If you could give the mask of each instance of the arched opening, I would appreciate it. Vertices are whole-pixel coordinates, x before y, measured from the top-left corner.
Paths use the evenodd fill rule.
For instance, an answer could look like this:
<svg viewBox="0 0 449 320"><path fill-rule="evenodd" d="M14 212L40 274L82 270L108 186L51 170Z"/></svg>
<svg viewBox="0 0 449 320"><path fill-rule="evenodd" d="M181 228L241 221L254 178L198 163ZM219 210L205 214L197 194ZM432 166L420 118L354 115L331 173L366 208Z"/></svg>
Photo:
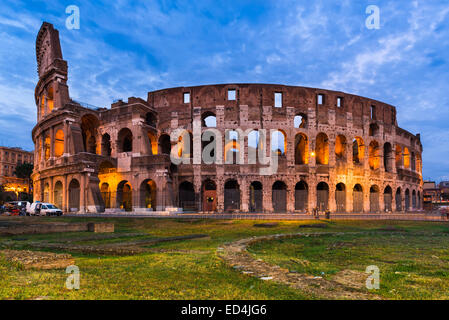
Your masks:
<svg viewBox="0 0 449 320"><path fill-rule="evenodd" d="M304 114L300 113L294 117L294 128L307 128L307 116Z"/></svg>
<svg viewBox="0 0 449 320"><path fill-rule="evenodd" d="M295 210L303 212L306 212L308 208L308 186L306 182L304 181L299 181L295 186Z"/></svg>
<svg viewBox="0 0 449 320"><path fill-rule="evenodd" d="M396 168L402 168L402 150L401 146L397 145L396 144L395 151L395 156Z"/></svg>
<svg viewBox="0 0 449 320"><path fill-rule="evenodd" d="M338 162L342 162L342 163L346 162L346 137L342 135L338 135L336 138L335 146L335 150L336 160Z"/></svg>
<svg viewBox="0 0 449 320"><path fill-rule="evenodd" d="M132 152L133 148L133 135L130 129L126 128L124 128L119 131L118 138L118 151L119 153Z"/></svg>
<svg viewBox="0 0 449 320"><path fill-rule="evenodd" d="M386 172L392 172L393 164L392 166L393 162L392 148L391 144L387 142L387 143L384 144L384 167Z"/></svg>
<svg viewBox="0 0 449 320"><path fill-rule="evenodd" d="M203 211L209 212L213 212L217 211L217 189L216 184L213 180L208 179L203 182L202 193L203 191Z"/></svg>
<svg viewBox="0 0 449 320"><path fill-rule="evenodd" d="M380 154L379 145L377 141L372 141L369 146L369 165L371 170L377 170L380 166Z"/></svg>
<svg viewBox="0 0 449 320"><path fill-rule="evenodd" d="M193 158L193 134L187 131L184 131L178 138L178 157L183 158Z"/></svg>
<svg viewBox="0 0 449 320"><path fill-rule="evenodd" d="M409 189L406 189L405 194L405 210L406 212L410 210L410 193Z"/></svg>
<svg viewBox="0 0 449 320"><path fill-rule="evenodd" d="M109 134L107 133L105 133L102 137L101 152L103 156L111 156L112 151L111 144L111 139Z"/></svg>
<svg viewBox="0 0 449 320"><path fill-rule="evenodd" d="M415 154L413 151L411 154L411 170L414 171L416 170L416 159Z"/></svg>
<svg viewBox="0 0 449 320"><path fill-rule="evenodd" d="M353 212L356 213L362 213L364 212L363 197L363 189L361 185L360 184L356 184L353 189Z"/></svg>
<svg viewBox="0 0 449 320"><path fill-rule="evenodd" d="M240 187L237 181L235 180L230 180L225 183L224 190L224 210L227 212L237 211L240 210Z"/></svg>
<svg viewBox="0 0 449 320"><path fill-rule="evenodd" d="M274 130L271 135L271 148L272 152L273 152L279 156L285 156L287 149L287 140L285 132L281 130Z"/></svg>
<svg viewBox="0 0 449 320"><path fill-rule="evenodd" d="M44 154L45 160L48 160L51 156L51 139L49 135L46 135L44 139Z"/></svg>
<svg viewBox="0 0 449 320"><path fill-rule="evenodd" d="M226 144L224 149L225 161L226 164L238 164L240 160L240 153L241 151L239 141L239 135L237 131L231 130L226 132Z"/></svg>
<svg viewBox="0 0 449 320"><path fill-rule="evenodd" d="M201 145L202 143L202 155L201 153L203 163L206 164L211 164L216 163L216 138L215 133L214 133L210 131L206 131L208 132L204 132L203 131Z"/></svg>
<svg viewBox="0 0 449 320"><path fill-rule="evenodd" d="M323 133L319 133L316 138L316 151L315 149L316 157L316 163L320 165L328 165L329 161L329 143L327 135Z"/></svg>
<svg viewBox="0 0 449 320"><path fill-rule="evenodd" d="M194 186L191 182L185 181L179 185L179 207L183 209L183 211L190 212L198 211L197 210L198 206L197 206L195 193Z"/></svg>
<svg viewBox="0 0 449 320"><path fill-rule="evenodd" d="M317 186L317 207L319 211L324 211L328 210L329 191L329 187L327 183L323 182L320 182Z"/></svg>
<svg viewBox="0 0 449 320"><path fill-rule="evenodd" d="M153 180L149 179L143 181L140 187L140 206L144 208L151 209L154 211L156 210L157 192L156 184Z"/></svg>
<svg viewBox="0 0 449 320"><path fill-rule="evenodd" d="M404 147L404 152L403 156L404 160L403 161L405 162L403 162L405 170L406 169L410 169L410 153L408 148L406 147Z"/></svg>
<svg viewBox="0 0 449 320"><path fill-rule="evenodd" d="M80 185L77 179L72 179L69 185L69 211L72 212L76 212L80 211Z"/></svg>
<svg viewBox="0 0 449 320"><path fill-rule="evenodd" d="M43 200L43 202L48 203L50 202L50 188L49 183L46 183L44 187Z"/></svg>
<svg viewBox="0 0 449 320"><path fill-rule="evenodd" d="M55 157L61 157L64 153L64 133L62 129L60 129L56 131L55 138L54 151Z"/></svg>
<svg viewBox="0 0 449 320"><path fill-rule="evenodd" d="M133 207L132 198L132 188L131 184L127 181L122 181L118 184L117 191L117 205L120 209L124 209L126 211L132 211L132 205Z"/></svg>
<svg viewBox="0 0 449 320"><path fill-rule="evenodd" d="M372 123L371 125L370 123L369 132L369 136L375 136L377 135L379 131L379 127L376 123Z"/></svg>
<svg viewBox="0 0 449 320"><path fill-rule="evenodd" d="M263 186L261 182L257 181L253 181L250 186L249 190L250 194L250 198L249 211L252 212L259 212L259 213L263 212Z"/></svg>
<svg viewBox="0 0 449 320"><path fill-rule="evenodd" d="M364 143L363 139L359 137L355 137L355 138L353 141L353 163L355 164L359 164L363 163L364 155Z"/></svg>
<svg viewBox="0 0 449 320"><path fill-rule="evenodd" d="M153 133L149 131L148 133L148 137L150 144L151 150L150 148L151 155L157 155L158 153L158 142L156 137Z"/></svg>
<svg viewBox="0 0 449 320"><path fill-rule="evenodd" d="M170 155L171 151L171 145L170 136L166 134L162 134L159 139L159 149L161 154Z"/></svg>
<svg viewBox="0 0 449 320"><path fill-rule="evenodd" d="M62 210L63 206L63 185L61 181L57 181L55 184L53 194L54 202L55 206Z"/></svg>
<svg viewBox="0 0 449 320"><path fill-rule="evenodd" d="M202 127L209 127L209 128L218 126L217 125L216 116L213 112L204 112L202 115Z"/></svg>
<svg viewBox="0 0 449 320"><path fill-rule="evenodd" d="M47 99L47 103L48 113L52 112L52 111L54 108L54 92L53 87L50 87L48 91Z"/></svg>
<svg viewBox="0 0 449 320"><path fill-rule="evenodd" d="M417 153L416 158L416 170L421 176L422 174L422 157L420 153Z"/></svg>
<svg viewBox="0 0 449 320"><path fill-rule="evenodd" d="M281 181L277 181L273 184L272 189L272 200L273 208L275 213L285 213L287 209L287 187L285 183Z"/></svg>
<svg viewBox="0 0 449 320"><path fill-rule="evenodd" d="M416 192L414 189L412 192L412 208L415 209L417 208L416 197Z"/></svg>
<svg viewBox="0 0 449 320"><path fill-rule="evenodd" d="M402 211L402 195L401 188L398 188L396 192L395 199L396 211Z"/></svg>
<svg viewBox="0 0 449 320"><path fill-rule="evenodd" d="M379 202L379 187L375 185L372 185L370 189L370 212L375 213L379 212L380 211Z"/></svg>
<svg viewBox="0 0 449 320"><path fill-rule="evenodd" d="M157 118L155 114L151 112L147 112L145 116L145 123L150 126L156 128L157 126Z"/></svg>
<svg viewBox="0 0 449 320"><path fill-rule="evenodd" d="M111 208L111 196L110 187L108 183L102 183L100 189L101 195L106 209L107 208Z"/></svg>
<svg viewBox="0 0 449 320"><path fill-rule="evenodd" d="M392 212L392 188L389 186L387 186L384 191L384 211L387 212Z"/></svg>
<svg viewBox="0 0 449 320"><path fill-rule="evenodd" d="M97 147L96 140L99 123L99 121L94 115L90 114L82 117L81 120L81 125L83 141L84 148L85 152L96 154L97 152Z"/></svg>
<svg viewBox="0 0 449 320"><path fill-rule="evenodd" d="M335 196L336 202L336 212L341 213L345 213L346 211L346 188L344 184L342 183L338 183L336 186Z"/></svg>
<svg viewBox="0 0 449 320"><path fill-rule="evenodd" d="M255 130L252 130L248 135L248 163L251 164L256 164L259 154L260 150L262 146L260 144L260 135L259 131Z"/></svg>
<svg viewBox="0 0 449 320"><path fill-rule="evenodd" d="M308 164L308 139L306 135L302 133L298 133L295 137L295 164L297 165Z"/></svg>

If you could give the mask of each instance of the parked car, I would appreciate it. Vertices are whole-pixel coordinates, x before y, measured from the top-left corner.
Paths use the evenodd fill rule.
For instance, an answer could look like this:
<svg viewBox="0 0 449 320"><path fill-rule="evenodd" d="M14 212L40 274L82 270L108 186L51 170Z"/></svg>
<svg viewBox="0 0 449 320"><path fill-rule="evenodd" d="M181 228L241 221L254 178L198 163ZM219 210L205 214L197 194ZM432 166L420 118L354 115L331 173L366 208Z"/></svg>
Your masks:
<svg viewBox="0 0 449 320"><path fill-rule="evenodd" d="M30 202L26 201L13 201L8 203L18 209L20 215L22 216L29 215L28 211L29 211L31 205Z"/></svg>
<svg viewBox="0 0 449 320"><path fill-rule="evenodd" d="M36 202L32 204L31 204L30 208L26 212L31 215L44 216L62 216L63 212L58 208L54 205L49 203Z"/></svg>

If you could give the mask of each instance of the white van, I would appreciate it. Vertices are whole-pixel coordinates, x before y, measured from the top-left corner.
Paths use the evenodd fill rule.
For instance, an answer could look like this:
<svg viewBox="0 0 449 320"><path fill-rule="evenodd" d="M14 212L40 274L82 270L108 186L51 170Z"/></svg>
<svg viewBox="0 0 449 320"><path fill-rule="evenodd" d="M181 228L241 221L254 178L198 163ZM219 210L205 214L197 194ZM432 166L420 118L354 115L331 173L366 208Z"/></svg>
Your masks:
<svg viewBox="0 0 449 320"><path fill-rule="evenodd" d="M62 216L63 214L62 210L58 209L55 205L49 203L35 202L34 202L29 208L27 212L31 215L44 216Z"/></svg>

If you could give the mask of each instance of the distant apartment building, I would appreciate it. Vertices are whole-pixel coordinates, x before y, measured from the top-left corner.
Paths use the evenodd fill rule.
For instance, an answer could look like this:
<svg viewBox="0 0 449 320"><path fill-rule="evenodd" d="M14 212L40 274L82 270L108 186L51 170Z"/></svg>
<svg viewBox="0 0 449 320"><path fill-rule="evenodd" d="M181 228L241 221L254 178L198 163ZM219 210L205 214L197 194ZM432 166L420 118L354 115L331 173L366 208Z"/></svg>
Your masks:
<svg viewBox="0 0 449 320"><path fill-rule="evenodd" d="M10 188L19 192L29 192L28 187L28 182L23 179L16 177L14 173L17 165L24 163L34 163L34 157L33 153L24 150L20 148L15 148L1 147L0 145L0 185Z"/></svg>
<svg viewBox="0 0 449 320"><path fill-rule="evenodd" d="M438 184L434 181L424 181L423 188L423 203L425 209L431 209L436 206L441 205L445 205L449 204L449 181L443 181Z"/></svg>

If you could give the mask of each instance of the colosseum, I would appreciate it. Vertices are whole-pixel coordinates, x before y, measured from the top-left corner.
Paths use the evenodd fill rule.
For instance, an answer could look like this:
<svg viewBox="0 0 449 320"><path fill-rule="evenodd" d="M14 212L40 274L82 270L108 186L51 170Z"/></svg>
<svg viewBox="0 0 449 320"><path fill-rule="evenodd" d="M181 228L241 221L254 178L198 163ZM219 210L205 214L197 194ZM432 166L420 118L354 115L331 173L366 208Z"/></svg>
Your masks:
<svg viewBox="0 0 449 320"><path fill-rule="evenodd" d="M35 164L33 176L35 200L54 203L66 212L88 213L129 211L163 213L175 212L232 213L311 213L313 209L341 213L404 212L422 208L422 147L419 134L414 135L398 126L395 107L375 100L341 92L294 86L267 84L227 84L172 88L149 92L146 99L132 97L114 102L110 108L98 108L70 99L68 84L68 66L62 55L58 32L50 23L43 23L37 37L36 47L39 81L34 92L38 119L32 135L35 146ZM275 157L277 166L269 175L266 170ZM215 161L203 161L206 153ZM182 162L173 161L175 155Z"/></svg>

